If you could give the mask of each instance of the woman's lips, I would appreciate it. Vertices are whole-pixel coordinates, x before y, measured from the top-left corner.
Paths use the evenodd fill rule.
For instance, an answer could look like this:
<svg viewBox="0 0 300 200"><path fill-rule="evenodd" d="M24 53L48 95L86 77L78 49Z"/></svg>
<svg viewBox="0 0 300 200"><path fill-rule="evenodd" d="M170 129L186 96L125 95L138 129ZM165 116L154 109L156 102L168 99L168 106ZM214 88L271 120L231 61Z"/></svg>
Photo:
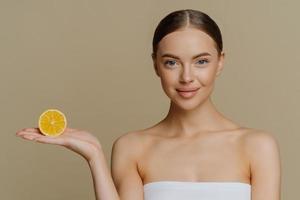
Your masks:
<svg viewBox="0 0 300 200"><path fill-rule="evenodd" d="M194 96L197 92L199 88L191 90L182 90L176 89L176 90L180 96L184 97L185 98L190 98Z"/></svg>

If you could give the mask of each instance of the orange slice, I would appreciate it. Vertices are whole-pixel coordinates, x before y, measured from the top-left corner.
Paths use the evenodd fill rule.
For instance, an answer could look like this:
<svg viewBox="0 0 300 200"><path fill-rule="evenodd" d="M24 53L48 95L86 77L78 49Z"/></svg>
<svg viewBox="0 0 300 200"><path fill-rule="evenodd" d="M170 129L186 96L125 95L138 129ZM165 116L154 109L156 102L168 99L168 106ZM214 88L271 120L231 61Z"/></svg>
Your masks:
<svg viewBox="0 0 300 200"><path fill-rule="evenodd" d="M44 135L51 136L57 136L61 135L64 131L67 125L67 121L65 116L64 113L63 113L57 109L47 109L47 110L43 112L40 116L38 121L38 125L40 130Z"/></svg>

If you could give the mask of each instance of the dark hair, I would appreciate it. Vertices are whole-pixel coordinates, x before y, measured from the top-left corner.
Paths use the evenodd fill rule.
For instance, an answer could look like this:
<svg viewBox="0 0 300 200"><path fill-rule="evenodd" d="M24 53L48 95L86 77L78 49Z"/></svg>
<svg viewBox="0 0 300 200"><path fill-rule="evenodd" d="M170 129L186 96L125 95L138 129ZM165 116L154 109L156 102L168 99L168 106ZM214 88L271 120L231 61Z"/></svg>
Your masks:
<svg viewBox="0 0 300 200"><path fill-rule="evenodd" d="M196 28L201 30L208 34L215 41L217 50L219 55L220 55L223 48L222 37L221 32L216 22L212 19L206 14L202 12L197 10L187 9L179 10L170 13L161 20L155 30L153 39L152 44L152 57L156 55L158 44L163 37L170 33L182 28L189 27Z"/></svg>

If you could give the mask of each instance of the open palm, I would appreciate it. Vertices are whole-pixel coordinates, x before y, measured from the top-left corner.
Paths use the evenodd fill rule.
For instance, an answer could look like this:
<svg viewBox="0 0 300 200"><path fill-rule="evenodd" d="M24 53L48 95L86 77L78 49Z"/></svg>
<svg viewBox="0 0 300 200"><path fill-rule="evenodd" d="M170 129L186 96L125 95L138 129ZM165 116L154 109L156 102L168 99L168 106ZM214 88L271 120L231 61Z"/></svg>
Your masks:
<svg viewBox="0 0 300 200"><path fill-rule="evenodd" d="M89 132L81 130L69 128L66 128L63 134L60 135L55 137L43 135L38 128L25 128L16 132L16 135L25 139L42 143L61 145L79 154L84 157L87 161L89 161L95 156L97 156L97 152L101 149L101 145L97 138Z"/></svg>

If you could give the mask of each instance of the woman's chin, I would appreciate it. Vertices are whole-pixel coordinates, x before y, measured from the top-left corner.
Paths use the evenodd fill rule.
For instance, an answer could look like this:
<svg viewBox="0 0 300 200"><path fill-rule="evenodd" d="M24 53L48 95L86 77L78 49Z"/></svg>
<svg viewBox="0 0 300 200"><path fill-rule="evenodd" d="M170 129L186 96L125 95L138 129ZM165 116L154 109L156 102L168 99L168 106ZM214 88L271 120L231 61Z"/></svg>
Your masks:
<svg viewBox="0 0 300 200"><path fill-rule="evenodd" d="M173 104L175 104L175 106L182 110L188 111L196 109L198 106L199 108L200 102L195 101L191 99L187 101L185 100L179 100L173 101Z"/></svg>

